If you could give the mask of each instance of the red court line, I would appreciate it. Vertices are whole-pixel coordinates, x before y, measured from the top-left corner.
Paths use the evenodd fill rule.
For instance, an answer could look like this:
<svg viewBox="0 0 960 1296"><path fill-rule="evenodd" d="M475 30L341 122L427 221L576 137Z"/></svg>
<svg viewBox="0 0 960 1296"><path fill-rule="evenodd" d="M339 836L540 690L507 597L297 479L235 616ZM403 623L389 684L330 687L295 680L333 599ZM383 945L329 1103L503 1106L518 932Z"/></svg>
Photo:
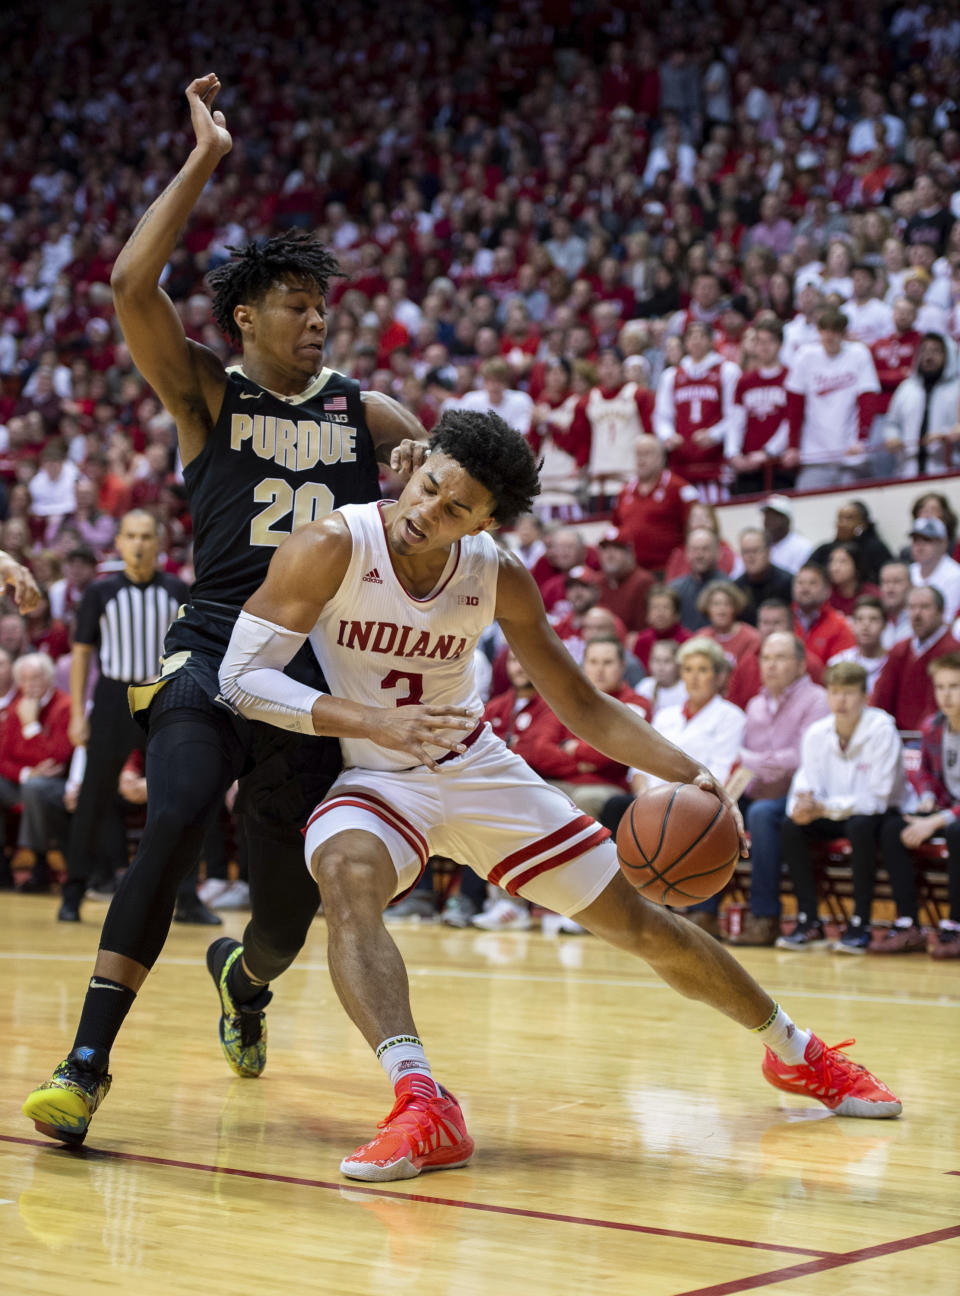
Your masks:
<svg viewBox="0 0 960 1296"><path fill-rule="evenodd" d="M658 1228L624 1222L517 1208L503 1205L403 1193L364 1185L355 1181L330 1182L285 1175L197 1163L103 1149L61 1148L62 1154L90 1159L111 1159L232 1176L248 1179L336 1191L343 1191L502 1215L601 1228L765 1251L815 1257L824 1260L835 1258L835 1253L821 1250ZM50 1142L0 1134L0 1142L32 1146L54 1151L56 1146Z"/></svg>
<svg viewBox="0 0 960 1296"><path fill-rule="evenodd" d="M853 1251L826 1256L805 1263L678 1293L675 1296L727 1296L791 1280L797 1277L816 1274L866 1261L960 1237L960 1225L954 1225L936 1231L878 1244Z"/></svg>

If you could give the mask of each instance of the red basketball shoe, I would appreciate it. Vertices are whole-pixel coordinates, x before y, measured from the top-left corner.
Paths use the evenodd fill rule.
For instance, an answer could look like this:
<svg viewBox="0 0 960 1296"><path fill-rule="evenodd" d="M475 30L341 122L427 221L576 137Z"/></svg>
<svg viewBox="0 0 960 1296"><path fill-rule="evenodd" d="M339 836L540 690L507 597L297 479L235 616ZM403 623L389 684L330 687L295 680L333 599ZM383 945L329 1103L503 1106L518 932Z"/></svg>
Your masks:
<svg viewBox="0 0 960 1296"><path fill-rule="evenodd" d="M903 1105L888 1088L861 1065L853 1062L840 1050L856 1042L852 1038L835 1047L827 1046L812 1033L805 1052L805 1062L797 1066L789 1066L767 1047L762 1067L763 1076L774 1086L787 1092L815 1098L836 1114L843 1116L871 1118L885 1118L899 1115Z"/></svg>
<svg viewBox="0 0 960 1296"><path fill-rule="evenodd" d="M474 1142L467 1133L463 1114L455 1097L442 1088L440 1094L430 1099L406 1090L399 1094L391 1112L378 1126L380 1131L371 1142L359 1148L341 1162L340 1172L351 1178L369 1181L384 1181L417 1177L423 1171L462 1167L467 1164L474 1151Z"/></svg>

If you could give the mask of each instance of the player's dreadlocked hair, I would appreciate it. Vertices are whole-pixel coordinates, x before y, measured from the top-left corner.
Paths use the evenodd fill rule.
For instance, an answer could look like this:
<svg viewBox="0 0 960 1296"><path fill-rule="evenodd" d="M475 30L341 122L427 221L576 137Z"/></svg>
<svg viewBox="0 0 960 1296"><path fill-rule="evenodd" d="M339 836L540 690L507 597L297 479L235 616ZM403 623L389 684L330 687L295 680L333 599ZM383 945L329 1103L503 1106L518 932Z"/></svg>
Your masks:
<svg viewBox="0 0 960 1296"><path fill-rule="evenodd" d="M534 497L540 492L539 467L526 440L497 414L455 409L445 410L431 436L430 449L447 454L461 465L467 473L489 491L495 502L493 517L500 526L509 524L520 514L530 510Z"/></svg>
<svg viewBox="0 0 960 1296"><path fill-rule="evenodd" d="M241 334L232 315L238 303L253 303L263 298L271 287L286 280L298 281L315 285L325 297L331 280L343 274L335 256L311 234L300 231L291 231L263 242L252 241L239 248L229 247L232 260L213 270L207 277L207 282L213 292L213 314L217 324L234 345L241 346Z"/></svg>

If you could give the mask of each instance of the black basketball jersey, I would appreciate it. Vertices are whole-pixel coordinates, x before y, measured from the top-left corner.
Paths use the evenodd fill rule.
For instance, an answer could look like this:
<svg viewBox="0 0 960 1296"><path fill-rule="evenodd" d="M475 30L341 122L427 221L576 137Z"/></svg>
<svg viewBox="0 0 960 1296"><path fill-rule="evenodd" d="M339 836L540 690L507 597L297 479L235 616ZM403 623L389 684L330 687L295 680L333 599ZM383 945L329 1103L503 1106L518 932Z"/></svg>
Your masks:
<svg viewBox="0 0 960 1296"><path fill-rule="evenodd" d="M183 469L193 523L195 577L190 607L168 636L167 651L227 641L237 611L262 582L276 547L297 527L320 518L346 503L363 503L379 499L378 472L373 443L365 421L358 383L325 367L309 387L297 397L282 397L256 384L237 367L227 370L227 383L220 415L201 453Z"/></svg>

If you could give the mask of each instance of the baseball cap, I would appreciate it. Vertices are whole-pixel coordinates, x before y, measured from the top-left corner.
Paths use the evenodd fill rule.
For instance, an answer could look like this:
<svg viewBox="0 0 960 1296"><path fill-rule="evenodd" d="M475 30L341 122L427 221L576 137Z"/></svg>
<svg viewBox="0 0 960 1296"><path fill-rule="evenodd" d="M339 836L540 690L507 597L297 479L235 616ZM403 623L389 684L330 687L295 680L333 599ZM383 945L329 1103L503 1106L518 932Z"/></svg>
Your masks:
<svg viewBox="0 0 960 1296"><path fill-rule="evenodd" d="M565 580L565 585L569 586L570 584L577 583L587 586L596 586L600 584L602 579L599 574L592 569L583 565L572 568L568 571Z"/></svg>
<svg viewBox="0 0 960 1296"><path fill-rule="evenodd" d="M629 549L633 549L633 542L629 539L624 531L613 527L607 529L597 543L599 547L614 545Z"/></svg>
<svg viewBox="0 0 960 1296"><path fill-rule="evenodd" d="M945 525L941 519L932 517L920 517L914 521L909 533L911 538L916 537L932 540L938 539L947 540L947 533Z"/></svg>
<svg viewBox="0 0 960 1296"><path fill-rule="evenodd" d="M779 513L792 520L793 516L793 509L792 502L788 497L778 494L772 494L762 503L761 508L764 511L768 509Z"/></svg>

